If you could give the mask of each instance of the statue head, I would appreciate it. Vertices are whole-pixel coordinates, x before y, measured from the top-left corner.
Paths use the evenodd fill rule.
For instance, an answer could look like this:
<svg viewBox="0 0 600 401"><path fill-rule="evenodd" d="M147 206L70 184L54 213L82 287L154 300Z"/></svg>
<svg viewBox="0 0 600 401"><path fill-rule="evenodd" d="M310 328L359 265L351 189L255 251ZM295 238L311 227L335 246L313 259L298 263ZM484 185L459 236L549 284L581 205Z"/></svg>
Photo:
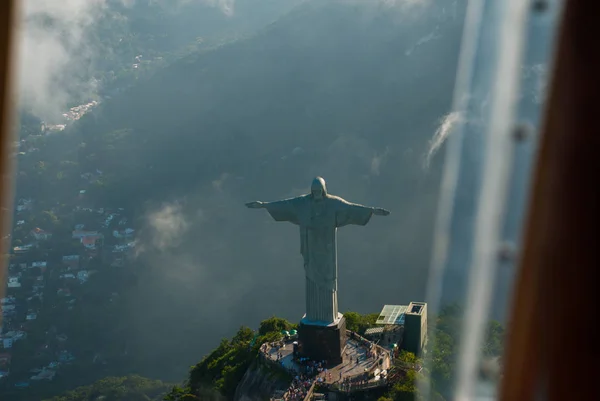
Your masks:
<svg viewBox="0 0 600 401"><path fill-rule="evenodd" d="M324 179L321 177L316 177L313 181L311 187L311 195L314 199L319 200L327 196L326 184Z"/></svg>

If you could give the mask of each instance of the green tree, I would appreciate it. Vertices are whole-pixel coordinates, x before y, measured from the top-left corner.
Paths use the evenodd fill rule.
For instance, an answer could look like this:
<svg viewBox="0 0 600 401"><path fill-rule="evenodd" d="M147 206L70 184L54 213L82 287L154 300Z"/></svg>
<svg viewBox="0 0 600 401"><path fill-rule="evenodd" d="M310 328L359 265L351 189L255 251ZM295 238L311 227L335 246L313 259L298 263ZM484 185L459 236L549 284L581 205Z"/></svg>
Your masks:
<svg viewBox="0 0 600 401"><path fill-rule="evenodd" d="M162 382L157 380L152 380L138 376L128 376L124 377L108 377L98 381L88 386L79 387L60 396L53 398L47 401L96 401L100 399L104 401L158 401L162 399L169 386Z"/></svg>
<svg viewBox="0 0 600 401"><path fill-rule="evenodd" d="M405 350L401 351L396 361L400 361L409 364L413 364L420 363L420 360L416 357L414 353L409 352Z"/></svg>
<svg viewBox="0 0 600 401"><path fill-rule="evenodd" d="M418 376L417 372L413 370L409 370L400 381L393 386L391 394L394 401L412 401L417 399L417 391L418 393L417 384Z"/></svg>
<svg viewBox="0 0 600 401"><path fill-rule="evenodd" d="M484 355L489 356L497 356L502 355L503 351L504 333L504 329L500 323L496 321L491 321L487 329L486 333L485 342L483 346L483 351Z"/></svg>
<svg viewBox="0 0 600 401"><path fill-rule="evenodd" d="M434 387L442 396L449 397L455 379L454 374L456 370L457 353L461 338L462 322L465 314L459 304L452 304L444 307L440 312L435 321L436 323L435 327L429 334L431 340L431 356L432 360L431 377ZM489 321L488 326L483 344L481 344L482 352L487 356L498 356L502 354L503 350L504 329L498 321Z"/></svg>
<svg viewBox="0 0 600 401"><path fill-rule="evenodd" d="M41 213L39 220L40 224L44 227L52 227L58 224L59 220L57 216L51 211L50 210L46 210Z"/></svg>
<svg viewBox="0 0 600 401"><path fill-rule="evenodd" d="M344 313L344 316L346 320L346 325L347 329L359 333L361 336L370 327L374 326L378 317L378 314L372 314L362 315L356 312L349 311Z"/></svg>
<svg viewBox="0 0 600 401"><path fill-rule="evenodd" d="M271 318L264 320L260 323L259 332L260 335L264 335L270 332L280 332L283 330L290 330L292 325L287 320L280 318L275 317L271 317Z"/></svg>
<svg viewBox="0 0 600 401"><path fill-rule="evenodd" d="M245 326L242 326L233 338L232 341L233 344L237 344L251 341L254 337L255 334L253 330Z"/></svg>

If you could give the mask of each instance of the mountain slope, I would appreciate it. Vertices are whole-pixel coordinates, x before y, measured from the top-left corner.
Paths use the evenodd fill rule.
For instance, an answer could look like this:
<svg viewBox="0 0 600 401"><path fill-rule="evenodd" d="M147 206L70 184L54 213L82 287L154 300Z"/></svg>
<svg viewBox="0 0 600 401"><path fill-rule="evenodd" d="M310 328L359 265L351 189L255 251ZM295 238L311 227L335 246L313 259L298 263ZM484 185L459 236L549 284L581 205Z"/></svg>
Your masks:
<svg viewBox="0 0 600 401"><path fill-rule="evenodd" d="M271 200L303 192L314 175L324 175L331 192L349 200L390 209L393 215L373 220L367 228L346 228L339 235L340 299L341 309L378 310L383 303L400 303L423 298L438 185L439 164L427 173L421 161L440 118L450 109L462 20L440 16L439 8L409 9L354 2L307 2L254 36L180 61L104 104L95 112L82 118L66 135L49 144L44 156L49 164L75 159L81 172L103 170L102 185L87 187L89 197L100 206L117 206L140 211L140 265L146 269L123 312L131 316L132 358L147 369L143 374L178 377L182 370L234 328L276 314L297 321L303 314L303 273L298 253L297 229L290 225L274 225L266 215L244 209L243 202L254 199ZM50 194L60 193L53 183L38 182L36 187Z"/></svg>
<svg viewBox="0 0 600 401"><path fill-rule="evenodd" d="M329 2L312 2L304 5L252 38L224 46L214 51L190 56L119 98L108 102L94 115L84 120L78 129L89 142L97 141L102 134L119 129L131 129L130 145L135 146L135 153L123 146L118 157L105 159L102 168L118 177L126 187L139 180L142 172L153 166L152 186L171 187L180 182L212 180L224 173L265 173L256 161L271 157L279 158L299 146L317 158L316 165L322 164L332 143L339 147L339 142L367 140L371 152L384 153L386 145L398 154L410 148L417 153L423 153L436 122L448 109L455 72L460 24L445 24L439 33L440 38L429 46L422 46L407 56L406 52L422 37L432 32L439 23L433 17L421 16L417 22L386 9L378 10L366 5L351 6ZM115 161L126 155L132 168L124 169ZM135 195L142 198L149 196L136 185ZM421 175L415 153L415 174ZM228 158L222 158L222 151L227 151ZM182 179L173 180L174 173Z"/></svg>

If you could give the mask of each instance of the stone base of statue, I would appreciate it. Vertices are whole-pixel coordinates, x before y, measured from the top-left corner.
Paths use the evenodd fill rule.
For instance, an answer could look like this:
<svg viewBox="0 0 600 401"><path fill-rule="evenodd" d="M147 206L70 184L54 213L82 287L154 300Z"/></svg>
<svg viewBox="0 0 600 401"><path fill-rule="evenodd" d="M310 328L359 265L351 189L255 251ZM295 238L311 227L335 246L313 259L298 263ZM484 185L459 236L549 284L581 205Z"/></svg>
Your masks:
<svg viewBox="0 0 600 401"><path fill-rule="evenodd" d="M341 313L335 322L328 324L317 322L307 320L305 316L301 321L299 327L299 340L302 355L316 361L326 360L328 364L336 365L342 362L342 357L346 344L346 324L345 319Z"/></svg>

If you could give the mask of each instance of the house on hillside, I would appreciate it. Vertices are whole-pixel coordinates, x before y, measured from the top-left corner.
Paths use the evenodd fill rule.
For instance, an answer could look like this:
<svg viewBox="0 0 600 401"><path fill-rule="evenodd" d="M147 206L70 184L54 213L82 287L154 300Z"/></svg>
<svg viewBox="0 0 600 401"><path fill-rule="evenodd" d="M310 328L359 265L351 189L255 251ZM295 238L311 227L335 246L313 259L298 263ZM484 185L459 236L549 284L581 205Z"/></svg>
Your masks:
<svg viewBox="0 0 600 401"><path fill-rule="evenodd" d="M8 282L7 284L8 288L20 288L21 286L21 284L19 280L19 277L14 277L14 276L8 278Z"/></svg>
<svg viewBox="0 0 600 401"><path fill-rule="evenodd" d="M89 272L85 270L84 270L77 272L77 277L82 284L86 282L89 278Z"/></svg>
<svg viewBox="0 0 600 401"><path fill-rule="evenodd" d="M54 376L56 375L56 371L54 370L48 369L44 369L36 375L33 376L29 379L34 380L53 380Z"/></svg>
<svg viewBox="0 0 600 401"><path fill-rule="evenodd" d="M34 268L38 268L42 269L47 267L47 261L35 261L37 262L32 262L31 267Z"/></svg>
<svg viewBox="0 0 600 401"><path fill-rule="evenodd" d="M124 252L129 250L129 247L126 245L115 245L113 249L113 253L117 253Z"/></svg>
<svg viewBox="0 0 600 401"><path fill-rule="evenodd" d="M98 233L98 231L83 231L75 230L72 234L72 238L76 239L80 239L81 242L85 248L90 249L96 249L96 242L104 238L103 234Z"/></svg>
<svg viewBox="0 0 600 401"><path fill-rule="evenodd" d="M135 231L135 230L131 228L127 228L127 229L119 231L117 230L113 231L113 236L116 238L130 238L134 235Z"/></svg>
<svg viewBox="0 0 600 401"><path fill-rule="evenodd" d="M109 214L105 219L103 223L102 222L102 227L104 228L108 228L112 222L114 218L115 215L113 214Z"/></svg>
<svg viewBox="0 0 600 401"><path fill-rule="evenodd" d="M24 331L9 331L0 337L0 339L2 343L3 348L8 349L12 348L14 343L19 340L24 339L27 337L27 333ZM0 368L2 362L0 360Z"/></svg>
<svg viewBox="0 0 600 401"><path fill-rule="evenodd" d="M81 239L81 242L86 249L94 250L96 248L97 242L104 238L102 234L97 234L99 235L94 235L86 236Z"/></svg>
<svg viewBox="0 0 600 401"><path fill-rule="evenodd" d="M42 229L38 227L33 229L30 234L37 240L40 241L47 240L51 238L53 234L49 232Z"/></svg>
<svg viewBox="0 0 600 401"><path fill-rule="evenodd" d="M32 244L29 244L21 246L16 246L13 248L13 252L16 254L23 254L28 252L35 246Z"/></svg>
<svg viewBox="0 0 600 401"><path fill-rule="evenodd" d="M75 239L80 239L87 236L93 235L97 235L99 234L98 231L90 231L78 229L77 229L72 232L72 238Z"/></svg>
<svg viewBox="0 0 600 401"><path fill-rule="evenodd" d="M7 297L0 299L0 304L3 305L10 304L14 304L16 301L16 297L14 296L7 296Z"/></svg>
<svg viewBox="0 0 600 401"><path fill-rule="evenodd" d="M63 256L62 261L64 266L65 265L66 266L68 270L75 270L79 269L80 256L78 255L65 255L67 256Z"/></svg>
<svg viewBox="0 0 600 401"><path fill-rule="evenodd" d="M0 369L6 369L10 366L11 360L11 354L9 353L0 353Z"/></svg>

